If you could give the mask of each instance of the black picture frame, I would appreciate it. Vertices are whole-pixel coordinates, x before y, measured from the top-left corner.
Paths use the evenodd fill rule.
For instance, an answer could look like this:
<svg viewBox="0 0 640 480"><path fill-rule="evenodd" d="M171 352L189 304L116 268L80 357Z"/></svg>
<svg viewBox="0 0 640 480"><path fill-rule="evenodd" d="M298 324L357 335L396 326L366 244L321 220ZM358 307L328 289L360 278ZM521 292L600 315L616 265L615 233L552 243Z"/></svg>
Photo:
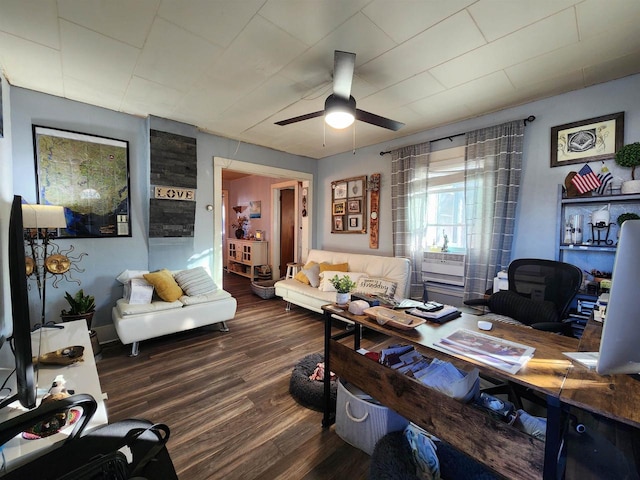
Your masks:
<svg viewBox="0 0 640 480"><path fill-rule="evenodd" d="M592 161L609 160L614 158L617 151L623 146L624 138L624 111L611 114L556 126L551 128L551 138L550 167L587 163Z"/></svg>
<svg viewBox="0 0 640 480"><path fill-rule="evenodd" d="M60 230L59 237L88 238L131 237L129 159L129 146L128 141L33 124L33 135L38 203L48 205L59 205L64 207L67 228Z"/></svg>

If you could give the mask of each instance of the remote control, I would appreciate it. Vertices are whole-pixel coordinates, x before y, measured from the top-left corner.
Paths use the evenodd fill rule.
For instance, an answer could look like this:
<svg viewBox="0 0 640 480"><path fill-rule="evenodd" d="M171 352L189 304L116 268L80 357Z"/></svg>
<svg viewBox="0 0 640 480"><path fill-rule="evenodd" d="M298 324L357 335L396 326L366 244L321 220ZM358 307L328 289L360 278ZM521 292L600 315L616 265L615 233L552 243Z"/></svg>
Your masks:
<svg viewBox="0 0 640 480"><path fill-rule="evenodd" d="M416 308L421 311L426 312L435 312L440 310L443 309L444 305L439 303L433 302L428 302L421 306L417 306Z"/></svg>

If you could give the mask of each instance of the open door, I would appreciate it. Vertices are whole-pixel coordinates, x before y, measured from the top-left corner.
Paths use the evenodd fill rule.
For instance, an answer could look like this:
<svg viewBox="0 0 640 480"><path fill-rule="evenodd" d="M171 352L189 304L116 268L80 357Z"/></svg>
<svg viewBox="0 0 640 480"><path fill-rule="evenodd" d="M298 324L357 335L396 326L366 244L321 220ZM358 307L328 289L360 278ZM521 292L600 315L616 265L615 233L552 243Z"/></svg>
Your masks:
<svg viewBox="0 0 640 480"><path fill-rule="evenodd" d="M294 262L295 254L295 233L296 217L295 190L293 188L280 190L280 263L279 268L280 278L285 276L287 268L287 263Z"/></svg>

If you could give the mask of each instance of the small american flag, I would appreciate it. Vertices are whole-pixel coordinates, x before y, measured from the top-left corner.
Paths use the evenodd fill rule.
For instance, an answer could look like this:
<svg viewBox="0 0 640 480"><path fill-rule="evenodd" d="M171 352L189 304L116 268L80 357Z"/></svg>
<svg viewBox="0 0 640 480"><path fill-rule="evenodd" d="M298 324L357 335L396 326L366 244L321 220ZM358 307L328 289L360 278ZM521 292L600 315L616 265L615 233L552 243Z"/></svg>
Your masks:
<svg viewBox="0 0 640 480"><path fill-rule="evenodd" d="M595 189L601 185L600 181L596 175L588 165L589 164L585 164L582 168L571 180L571 181L577 189L580 194L586 193Z"/></svg>

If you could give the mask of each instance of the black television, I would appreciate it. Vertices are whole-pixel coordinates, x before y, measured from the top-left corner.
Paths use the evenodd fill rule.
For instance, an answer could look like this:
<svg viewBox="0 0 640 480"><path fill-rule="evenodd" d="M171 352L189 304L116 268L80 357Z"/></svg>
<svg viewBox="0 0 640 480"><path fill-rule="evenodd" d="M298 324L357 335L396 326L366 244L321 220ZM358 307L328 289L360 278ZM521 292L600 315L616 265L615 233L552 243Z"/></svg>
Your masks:
<svg viewBox="0 0 640 480"><path fill-rule="evenodd" d="M8 242L10 289L12 320L12 333L3 347L5 349L7 344L11 345L15 361L16 382L17 386L16 392L0 401L0 409L18 400L23 407L30 409L35 407L37 389L32 358L31 335L31 327L29 313L29 302L26 269L22 205L22 196L14 195L10 216Z"/></svg>

